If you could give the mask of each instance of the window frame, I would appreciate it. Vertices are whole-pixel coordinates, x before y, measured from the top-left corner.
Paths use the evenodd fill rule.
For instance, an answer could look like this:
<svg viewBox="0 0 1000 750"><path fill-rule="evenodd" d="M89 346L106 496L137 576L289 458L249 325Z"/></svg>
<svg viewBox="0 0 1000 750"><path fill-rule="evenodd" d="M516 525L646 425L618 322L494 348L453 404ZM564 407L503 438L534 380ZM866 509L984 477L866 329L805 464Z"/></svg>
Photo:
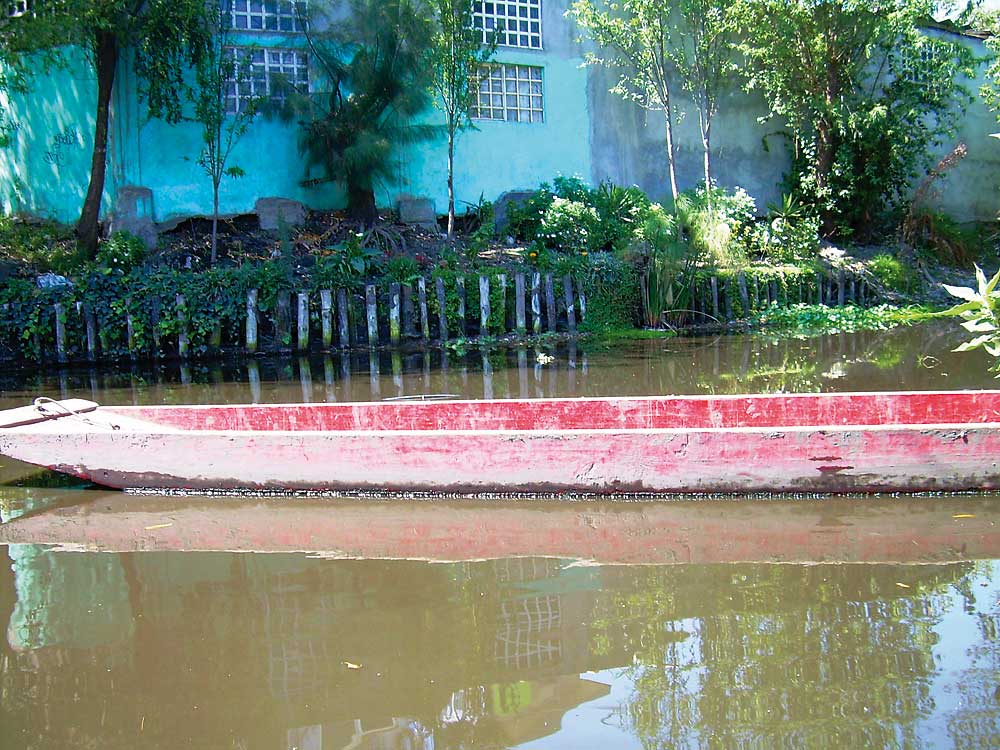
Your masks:
<svg viewBox="0 0 1000 750"><path fill-rule="evenodd" d="M498 46L505 48L538 51L544 51L543 0L504 0L497 2L493 0L472 0L472 16L473 28L481 33L483 44L487 43L489 34L497 31L499 23L504 23L504 31L498 33ZM513 20L519 23L527 23L528 29L509 31L505 24ZM531 12L537 6L537 18L532 18ZM503 7L506 11L502 14L497 12L497 7ZM537 24L537 31L531 31L532 24ZM514 15L507 14L508 9L514 9ZM534 37L537 37L537 46L531 43ZM512 36L516 37L515 43L509 42ZM520 43L526 37L527 43ZM526 15L519 12L523 9Z"/></svg>
<svg viewBox="0 0 1000 750"><path fill-rule="evenodd" d="M305 32L305 18L309 0L219 0L222 13L229 17L229 27L233 32L242 33L299 34ZM260 18L260 27L254 27L253 23L256 18ZM245 26L237 25L242 17L247 21ZM268 26L269 19L273 19L273 28ZM283 21L287 22L288 28L282 28ZM288 12L282 12L287 5ZM269 11L269 6L273 7L274 11Z"/></svg>
<svg viewBox="0 0 1000 750"><path fill-rule="evenodd" d="M259 97L269 102L280 102L283 98L271 91L272 74L286 75L290 84L297 89L304 86L304 94L312 90L309 74L309 55L305 50L286 47L238 45L224 47L224 53L234 57L234 77L225 80L225 111L228 116L240 113L244 101ZM247 80L253 89L245 94L240 89L240 65L250 56L251 73ZM293 55L290 65L280 58L276 64L272 62L271 55ZM259 63L252 58L258 54L263 57ZM263 92L258 91L258 86L263 86ZM259 65L260 71L255 70Z"/></svg>
<svg viewBox="0 0 1000 750"><path fill-rule="evenodd" d="M478 79L476 101L469 112L472 119L485 122L501 122L533 125L546 123L545 106L546 95L544 67L539 65L527 65L520 63L507 63L498 61L484 67ZM526 83L528 90L523 92L519 86ZM531 89L537 83L537 94ZM529 99L526 106L522 103L524 98ZM484 94L488 99L484 107ZM512 106L511 97L515 100ZM532 76L537 71L537 77Z"/></svg>

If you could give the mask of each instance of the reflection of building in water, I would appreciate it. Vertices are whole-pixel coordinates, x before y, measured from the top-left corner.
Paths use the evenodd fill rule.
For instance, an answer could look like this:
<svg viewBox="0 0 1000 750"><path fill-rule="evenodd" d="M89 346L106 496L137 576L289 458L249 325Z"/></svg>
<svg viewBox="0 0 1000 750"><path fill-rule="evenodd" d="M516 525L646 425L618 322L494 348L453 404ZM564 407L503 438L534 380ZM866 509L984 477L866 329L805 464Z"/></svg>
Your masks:
<svg viewBox="0 0 1000 750"><path fill-rule="evenodd" d="M287 750L433 750L434 744L430 731L416 720L402 718L392 718L367 722L360 719L299 727L287 731Z"/></svg>

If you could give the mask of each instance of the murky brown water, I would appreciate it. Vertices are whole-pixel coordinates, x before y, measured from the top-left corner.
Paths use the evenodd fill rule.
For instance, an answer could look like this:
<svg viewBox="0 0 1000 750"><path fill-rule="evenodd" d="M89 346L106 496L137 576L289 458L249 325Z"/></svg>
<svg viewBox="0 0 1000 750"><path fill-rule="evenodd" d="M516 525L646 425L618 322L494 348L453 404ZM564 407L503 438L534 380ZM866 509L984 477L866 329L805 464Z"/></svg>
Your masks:
<svg viewBox="0 0 1000 750"><path fill-rule="evenodd" d="M0 572L0 620L7 628L0 654L0 748L323 748L548 748L997 747L1000 735L1000 499L984 496L630 505L340 503L136 498L90 489L46 486L53 478L0 459L0 495L1 515L39 544L11 544ZM0 375L0 408L21 404L37 395L90 397L105 403L187 403L371 399L427 393L501 397L718 392L921 389L996 387L979 354L951 354L962 335L946 325L775 343L761 338L659 341L602 349L587 345L487 354L478 351L370 359L365 355L224 365Z"/></svg>

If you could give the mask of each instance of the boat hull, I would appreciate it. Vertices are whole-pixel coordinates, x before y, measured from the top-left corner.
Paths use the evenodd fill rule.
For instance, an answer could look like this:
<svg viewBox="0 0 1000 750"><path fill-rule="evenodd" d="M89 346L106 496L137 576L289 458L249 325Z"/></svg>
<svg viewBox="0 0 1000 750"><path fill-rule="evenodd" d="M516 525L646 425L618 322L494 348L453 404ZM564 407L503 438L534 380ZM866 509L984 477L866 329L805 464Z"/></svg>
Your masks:
<svg viewBox="0 0 1000 750"><path fill-rule="evenodd" d="M1000 391L973 392L650 397L628 398L222 406L100 407L89 402L49 402L41 414L1 413L0 453L116 488L455 494L556 494L831 493L987 490L1000 488Z"/></svg>
<svg viewBox="0 0 1000 750"><path fill-rule="evenodd" d="M208 432L139 433L124 431L0 435L0 453L116 488L300 490L395 492L430 492L446 494L519 493L643 494L648 493L833 493L1000 489L1000 424L806 428L642 430L347 432Z"/></svg>

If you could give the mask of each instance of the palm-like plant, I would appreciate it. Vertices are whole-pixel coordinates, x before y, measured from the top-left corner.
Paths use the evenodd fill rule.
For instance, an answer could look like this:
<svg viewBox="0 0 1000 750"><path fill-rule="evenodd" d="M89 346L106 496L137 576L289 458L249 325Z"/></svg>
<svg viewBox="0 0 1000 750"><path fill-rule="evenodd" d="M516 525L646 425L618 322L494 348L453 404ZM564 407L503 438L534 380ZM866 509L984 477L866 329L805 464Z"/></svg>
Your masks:
<svg viewBox="0 0 1000 750"><path fill-rule="evenodd" d="M377 220L374 189L380 180L392 177L392 152L401 145L432 136L437 128L413 123L413 119L430 105L426 48L432 36L432 17L422 0L351 0L350 11L342 20L331 21L328 31L307 31L308 41L322 80L316 93L287 92L288 112L298 117L302 128L299 146L311 176L304 183L342 182L346 189L349 216L370 226Z"/></svg>

